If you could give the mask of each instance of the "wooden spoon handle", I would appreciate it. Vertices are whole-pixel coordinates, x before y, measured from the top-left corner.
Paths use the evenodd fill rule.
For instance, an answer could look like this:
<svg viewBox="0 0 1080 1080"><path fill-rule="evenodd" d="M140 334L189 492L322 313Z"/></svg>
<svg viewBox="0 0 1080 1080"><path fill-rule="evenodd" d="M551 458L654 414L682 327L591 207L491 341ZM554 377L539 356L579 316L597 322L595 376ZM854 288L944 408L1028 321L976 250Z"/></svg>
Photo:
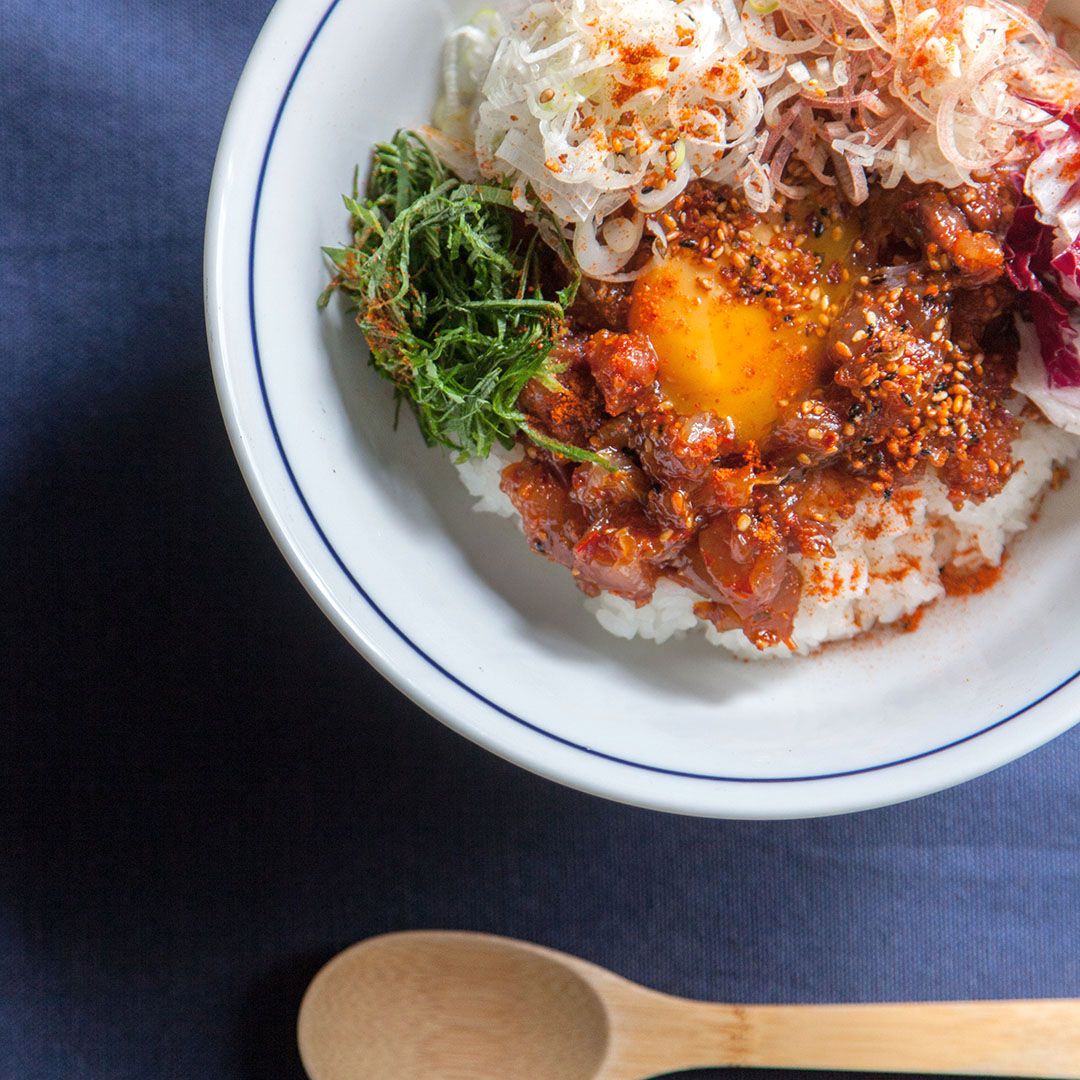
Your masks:
<svg viewBox="0 0 1080 1080"><path fill-rule="evenodd" d="M1054 1078L1080 1080L1080 999L804 1006L712 1006L696 1003L686 1013L701 1010L698 1020L716 1034L728 1060L707 1062L735 1066ZM698 1045L681 1047L692 1056L700 1056L703 1048L696 1037ZM687 1014L678 1026L686 1034ZM672 1046L674 1056L685 1057Z"/></svg>

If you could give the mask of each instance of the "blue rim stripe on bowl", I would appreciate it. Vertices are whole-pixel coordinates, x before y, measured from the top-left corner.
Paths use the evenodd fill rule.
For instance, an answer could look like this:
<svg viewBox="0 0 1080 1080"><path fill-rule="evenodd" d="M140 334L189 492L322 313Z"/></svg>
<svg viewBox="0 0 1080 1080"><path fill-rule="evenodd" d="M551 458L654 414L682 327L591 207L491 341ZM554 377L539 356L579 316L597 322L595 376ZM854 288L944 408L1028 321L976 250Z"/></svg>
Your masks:
<svg viewBox="0 0 1080 1080"><path fill-rule="evenodd" d="M978 731L935 748L881 764L819 775L775 777L741 777L688 772L626 759L580 744L537 726L494 702L447 670L410 638L372 599L353 575L331 543L312 510L298 482L281 440L270 403L264 378L258 341L254 294L254 255L259 212L265 176L279 125L294 85L312 48L340 0L332 0L311 35L286 86L272 125L260 169L253 208L248 257L248 290L250 331L256 371L265 413L281 460L295 492L320 540L350 583L364 601L397 637L443 677L500 715L562 745L614 763L656 773L690 779L745 784L771 784L822 781L889 769L946 751L990 732L1036 707L1078 678L1080 670L1022 708Z"/></svg>

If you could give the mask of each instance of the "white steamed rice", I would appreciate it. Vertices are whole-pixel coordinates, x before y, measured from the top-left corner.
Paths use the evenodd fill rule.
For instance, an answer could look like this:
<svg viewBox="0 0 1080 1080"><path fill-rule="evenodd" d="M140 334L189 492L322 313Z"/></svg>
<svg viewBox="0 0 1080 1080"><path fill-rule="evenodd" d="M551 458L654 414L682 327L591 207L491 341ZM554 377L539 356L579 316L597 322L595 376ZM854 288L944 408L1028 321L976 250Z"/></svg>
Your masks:
<svg viewBox="0 0 1080 1080"><path fill-rule="evenodd" d="M877 624L893 623L945 594L938 570L949 561L961 568L1000 564L1007 542L1029 524L1056 467L1080 453L1080 437L1039 421L1027 421L1014 447L1014 458L1022 462L999 495L980 504L965 504L958 512L948 500L945 486L931 473L919 483L902 489L888 502L875 498L861 501L852 517L840 524L833 539L835 558L790 556L803 573L804 589L792 636L799 653L809 653L825 642L853 637ZM759 651L739 630L721 632L694 614L693 607L701 598L689 590L661 580L650 603L641 606L607 593L584 602L605 629L622 638L640 637L660 643L701 629L708 640L746 658L793 655L785 645ZM463 483L477 500L475 509L517 519L516 509L499 487L501 470L521 453L496 447L487 459L471 459L456 466Z"/></svg>

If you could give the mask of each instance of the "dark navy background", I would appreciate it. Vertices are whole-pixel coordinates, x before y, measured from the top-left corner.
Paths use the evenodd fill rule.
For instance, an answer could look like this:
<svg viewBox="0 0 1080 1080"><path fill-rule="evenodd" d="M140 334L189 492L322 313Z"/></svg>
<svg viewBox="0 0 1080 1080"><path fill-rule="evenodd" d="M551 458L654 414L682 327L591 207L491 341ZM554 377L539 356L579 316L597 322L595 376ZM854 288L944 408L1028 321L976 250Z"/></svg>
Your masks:
<svg viewBox="0 0 1080 1080"><path fill-rule="evenodd" d="M292 1028L300 994L320 963L368 934L408 927L460 927L518 935L580 954L664 991L725 1000L802 1001L1080 995L1080 729L995 774L916 803L842 818L771 824L681 819L604 802L531 776L470 745L412 706L368 667L319 613L276 550L247 493L223 431L206 355L201 298L202 227L214 151L231 92L269 5L265 0L1 0L0 26L0 717L0 1077L9 1080L299 1080Z"/></svg>

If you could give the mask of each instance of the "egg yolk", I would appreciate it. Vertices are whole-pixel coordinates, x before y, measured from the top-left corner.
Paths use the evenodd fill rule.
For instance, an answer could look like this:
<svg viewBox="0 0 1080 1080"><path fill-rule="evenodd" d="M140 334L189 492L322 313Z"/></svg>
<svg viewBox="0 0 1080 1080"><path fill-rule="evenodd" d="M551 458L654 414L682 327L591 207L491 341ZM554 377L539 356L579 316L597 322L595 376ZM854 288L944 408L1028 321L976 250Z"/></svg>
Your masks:
<svg viewBox="0 0 1080 1080"><path fill-rule="evenodd" d="M827 284L824 277L800 283L804 297L797 309L803 318L784 320L783 312L770 310L759 297L735 295L730 265L707 266L696 258L679 254L669 257L637 281L632 297L629 329L649 337L659 360L658 379L663 392L681 412L709 411L732 419L739 442L762 441L777 419L783 404L821 383L827 364L825 336L818 333L823 313L843 300L852 287L846 283ZM834 258L822 258L822 265L829 265Z"/></svg>

